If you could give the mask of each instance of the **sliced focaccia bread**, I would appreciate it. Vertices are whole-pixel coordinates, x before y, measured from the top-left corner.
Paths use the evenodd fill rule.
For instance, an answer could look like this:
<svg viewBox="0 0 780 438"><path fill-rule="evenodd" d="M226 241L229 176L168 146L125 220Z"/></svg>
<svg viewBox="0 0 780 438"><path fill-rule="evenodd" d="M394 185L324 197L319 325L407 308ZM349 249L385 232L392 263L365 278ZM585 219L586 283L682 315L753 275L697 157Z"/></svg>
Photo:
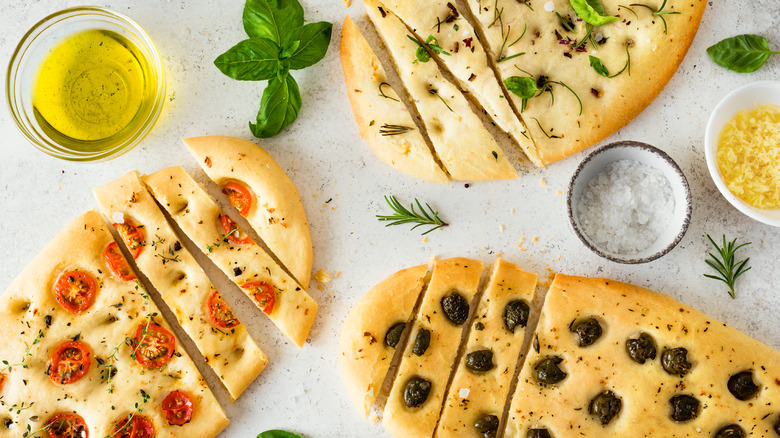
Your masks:
<svg viewBox="0 0 780 438"><path fill-rule="evenodd" d="M104 437L108 436L215 437L229 421L191 360L147 293L137 280L128 279L134 272L128 268L116 269L121 264L108 250L116 244L99 213L91 211L69 223L19 275L0 298L0 358L3 362L0 381L0 437L39 436L48 430L51 436Z"/></svg>
<svg viewBox="0 0 780 438"><path fill-rule="evenodd" d="M368 418L390 367L396 348L403 348L402 338L409 330L414 308L424 284L424 280L428 269L426 264L399 271L379 283L366 293L353 307L342 326L339 341L339 365L349 396L364 418Z"/></svg>
<svg viewBox="0 0 780 438"><path fill-rule="evenodd" d="M520 354L538 275L522 271L517 265L498 259L494 264L489 282L483 293L471 324L471 329L464 353L454 375L435 435L439 437L470 437L479 438L496 435Z"/></svg>
<svg viewBox="0 0 780 438"><path fill-rule="evenodd" d="M256 144L239 138L223 136L206 136L185 139L184 142L208 176L218 184L231 203L246 219L269 248L305 289L309 287L313 255L309 227L299 194L293 183L272 157Z"/></svg>
<svg viewBox="0 0 780 438"><path fill-rule="evenodd" d="M571 277L558 274L547 295L533 341L510 406L505 437L525 438L536 428L535 436L569 437L574 430L578 436L687 437L769 437L776 436L780 395L780 354L732 328L666 296L649 290L611 280ZM540 435L545 428L548 435Z"/></svg>
<svg viewBox="0 0 780 438"><path fill-rule="evenodd" d="M477 293L483 266L481 261L463 258L452 258L435 262L431 278L423 298L410 335L408 346L399 365L399 369L384 410L383 425L394 437L432 437L441 411L452 369L457 356L463 330L470 318L470 306Z"/></svg>
<svg viewBox="0 0 780 438"><path fill-rule="evenodd" d="M140 242L134 253L137 266L159 292L162 298L172 310L179 323L193 341L227 389L234 401L265 367L268 359L248 333L246 327L240 323L192 255L183 246L139 176L137 172L131 172L119 179L94 190L102 211L118 230L127 230L134 228ZM134 245L134 241L123 241L130 250ZM112 253L119 258L119 251Z"/></svg>
<svg viewBox="0 0 780 438"><path fill-rule="evenodd" d="M505 97L496 75L490 64L486 53L469 21L459 12L455 2L446 0L428 0L423 7L416 0L384 0L380 2L402 20L416 35L421 42L436 44L443 52L438 56L434 50L429 50L458 80L461 87L478 102L499 128L508 133L537 167L542 165L535 145L524 124L516 115Z"/></svg>
<svg viewBox="0 0 780 438"><path fill-rule="evenodd" d="M515 178L517 174L504 153L482 123L458 88L443 77L435 62L416 62L417 42L410 40L411 34L404 24L392 12L386 11L377 0L365 0L367 12L392 56L400 77L415 104L438 156L449 175L456 180L489 180Z"/></svg>
<svg viewBox="0 0 780 438"><path fill-rule="evenodd" d="M142 177L152 194L189 238L276 324L279 329L300 347L305 341L311 329L317 310L317 304L296 281L285 272L264 250L241 231L233 220L223 212L201 187L179 165Z"/></svg>
<svg viewBox="0 0 780 438"><path fill-rule="evenodd" d="M417 128L408 110L388 81L384 68L357 27L347 14L345 18L341 36L341 61L348 94L361 137L367 141L375 154L385 163L403 172L420 179L440 183L447 183L447 176L437 163L421 132Z"/></svg>

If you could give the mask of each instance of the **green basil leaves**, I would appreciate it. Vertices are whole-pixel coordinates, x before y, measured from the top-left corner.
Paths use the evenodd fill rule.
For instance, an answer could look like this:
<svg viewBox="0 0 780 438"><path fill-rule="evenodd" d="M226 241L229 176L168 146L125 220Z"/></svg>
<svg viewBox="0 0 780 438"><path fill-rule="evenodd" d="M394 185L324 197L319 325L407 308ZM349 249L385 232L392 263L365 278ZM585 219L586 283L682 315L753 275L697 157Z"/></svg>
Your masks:
<svg viewBox="0 0 780 438"><path fill-rule="evenodd" d="M281 430L269 430L259 434L256 438L301 438L299 435L285 431Z"/></svg>
<svg viewBox="0 0 780 438"><path fill-rule="evenodd" d="M522 99L529 99L535 97L540 90L537 85L537 81L531 77L525 77L513 76L506 79L504 82L508 90Z"/></svg>
<svg viewBox="0 0 780 438"><path fill-rule="evenodd" d="M618 17L606 15L603 5L600 0L569 0L571 5L579 17L588 24L595 26L601 26L618 20Z"/></svg>
<svg viewBox="0 0 780 438"><path fill-rule="evenodd" d="M250 129L256 137L267 138L277 134L296 119L302 103L299 87L288 71L306 68L319 62L326 54L331 39L332 23L324 22L304 24L303 8L297 0L247 0L243 13L243 25L249 39L240 42L215 59L214 64L225 75L235 80L248 81L269 80L268 84L263 93L256 123L250 123Z"/></svg>
<svg viewBox="0 0 780 438"><path fill-rule="evenodd" d="M416 59L414 63L418 62L422 62L424 63L430 61L430 56L429 52L425 49L426 46L432 51L438 55L445 54L443 55L451 56L451 54L438 45L438 43L436 39L433 35L429 35L424 44L422 44L415 38L410 35L406 36L418 46L415 52Z"/></svg>
<svg viewBox="0 0 780 438"><path fill-rule="evenodd" d="M780 51L772 51L769 46L768 41L762 36L748 34L744 34L723 40L707 49L708 56L717 64L730 70L741 73L750 73L755 71L762 67L772 54L780 54Z"/></svg>
<svg viewBox="0 0 780 438"><path fill-rule="evenodd" d="M601 76L609 78L613 78L621 74L628 69L628 73L630 76L630 56L629 47L627 44L626 49L627 59L626 63L622 69L614 74L610 75L609 71L603 63L600 58L590 55L589 56L589 61L592 68Z"/></svg>

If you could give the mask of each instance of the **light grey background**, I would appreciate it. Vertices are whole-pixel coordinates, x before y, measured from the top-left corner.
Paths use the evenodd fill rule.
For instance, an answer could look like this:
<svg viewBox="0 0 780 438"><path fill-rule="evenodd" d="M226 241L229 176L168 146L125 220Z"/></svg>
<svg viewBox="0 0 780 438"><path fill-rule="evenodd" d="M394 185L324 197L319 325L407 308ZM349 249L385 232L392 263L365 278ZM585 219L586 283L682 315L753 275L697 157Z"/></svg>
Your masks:
<svg viewBox="0 0 780 438"><path fill-rule="evenodd" d="M550 271L591 276L605 276L659 290L728 323L775 348L780 348L780 270L776 270L780 229L757 223L739 213L721 197L707 173L702 143L708 113L726 93L748 82L779 78L780 56L774 56L760 72L743 76L715 66L706 55L706 48L724 38L745 32L767 36L776 51L780 46L780 11L775 0L719 0L709 4L697 36L682 66L658 99L631 123L602 143L623 139L642 140L666 150L678 163L690 181L694 201L691 227L677 248L659 260L640 266L620 265L597 258L578 241L566 218L565 191L572 173L585 154L578 154L543 170L520 164L521 177L512 181L441 186L412 179L382 164L359 137L345 91L338 50L339 36L345 12L365 24L363 7L358 0L348 9L341 0L303 0L307 20L334 22L333 40L325 60L314 67L293 73L302 90L304 105L294 125L273 139L257 141L279 162L298 187L309 218L314 246L314 267L339 276L319 290L315 281L309 292L321 305L308 345L298 351L234 289L223 291L271 359L268 367L235 405L224 404L232 423L222 437L248 437L270 428L283 428L314 437L388 435L380 428L365 424L347 400L336 362L338 330L350 307L373 285L400 268L428 262L430 257L469 256L490 263L497 253L546 279ZM204 178L179 138L215 134L252 138L246 122L255 118L263 85L226 79L212 64L213 58L244 37L240 18L244 1L111 1L99 4L127 14L144 26L158 45L167 72L168 94L162 116L149 137L137 148L112 162L78 165L50 158L29 145L14 126L6 108L0 109L0 291L6 286L66 222L96 205L90 190L135 169L148 173L178 163ZM751 257L752 270L739 281L737 300L731 300L722 284L705 278L706 232L754 242L740 254ZM373 215L388 212L381 197L394 194L406 203L416 196L431 203L451 225L424 238L403 228L384 228ZM1 1L0 6L0 63L5 66L23 33L45 15L79 2L57 0L29 2ZM220 400L226 400L225 390L212 384Z"/></svg>

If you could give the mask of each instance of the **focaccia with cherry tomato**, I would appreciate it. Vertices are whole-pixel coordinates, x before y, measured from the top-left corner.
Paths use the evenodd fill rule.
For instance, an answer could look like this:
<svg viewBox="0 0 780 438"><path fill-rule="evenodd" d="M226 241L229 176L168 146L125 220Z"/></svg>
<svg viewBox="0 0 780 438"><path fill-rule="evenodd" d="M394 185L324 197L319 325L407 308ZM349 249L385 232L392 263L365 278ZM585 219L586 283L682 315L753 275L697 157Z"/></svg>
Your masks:
<svg viewBox="0 0 780 438"><path fill-rule="evenodd" d="M119 179L93 190L104 214L118 230L131 226L137 230L135 234L142 234L139 246L141 250L133 252L137 266L159 292L162 298L172 310L179 323L193 341L227 389L234 401L257 376L267 364L267 357L248 333L246 327L240 322L194 258L182 244L135 170ZM135 241L123 239L126 249L131 250ZM107 251L107 261L114 256L108 255Z"/></svg>
<svg viewBox="0 0 780 438"><path fill-rule="evenodd" d="M0 437L43 436L55 438L120 436L157 437L186 436L190 438L214 437L228 424L225 414L170 327L121 255L112 248L116 244L98 212L90 211L68 224L22 272L0 298L0 398Z"/></svg>

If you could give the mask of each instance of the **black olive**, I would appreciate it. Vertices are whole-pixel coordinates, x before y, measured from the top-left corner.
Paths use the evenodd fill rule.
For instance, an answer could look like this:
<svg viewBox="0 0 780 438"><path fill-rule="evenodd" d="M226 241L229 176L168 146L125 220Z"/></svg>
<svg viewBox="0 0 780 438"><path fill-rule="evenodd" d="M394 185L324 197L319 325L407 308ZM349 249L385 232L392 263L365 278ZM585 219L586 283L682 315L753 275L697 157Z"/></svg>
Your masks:
<svg viewBox="0 0 780 438"><path fill-rule="evenodd" d="M453 292L441 299L441 305L445 314L451 322L458 326L462 325L468 319L469 305L467 301L463 296L456 292Z"/></svg>
<svg viewBox="0 0 780 438"><path fill-rule="evenodd" d="M699 413L699 408L700 402L695 398L689 395L676 395L669 400L672 407L672 411L671 416L675 421L682 422L696 418Z"/></svg>
<svg viewBox="0 0 780 438"><path fill-rule="evenodd" d="M539 382L547 384L554 384L563 380L567 375L567 373L561 370L559 366L563 359L555 356L551 356L541 360L534 367L536 377Z"/></svg>
<svg viewBox="0 0 780 438"><path fill-rule="evenodd" d="M50 315L46 315L44 318L44 323L45 321L46 328L50 328L50 327L52 323L52 316Z"/></svg>
<svg viewBox="0 0 780 438"><path fill-rule="evenodd" d="M499 418L495 415L485 415L476 421L474 424L475 429L485 438L494 438L496 437L499 425Z"/></svg>
<svg viewBox="0 0 780 438"><path fill-rule="evenodd" d="M571 327L571 331L577 335L578 341L578 346L583 347L590 346L600 338L602 334L602 328L598 321L594 318L589 318L578 322L574 322Z"/></svg>
<svg viewBox="0 0 780 438"><path fill-rule="evenodd" d="M611 390L605 390L594 398L590 403L589 408L589 412L600 419L602 425L608 425L614 417L618 415L622 407L622 400L616 396Z"/></svg>
<svg viewBox="0 0 780 438"><path fill-rule="evenodd" d="M386 334L385 339L385 344L391 348L395 348L400 340L406 325L403 321L399 323L397 323L390 328Z"/></svg>
<svg viewBox="0 0 780 438"><path fill-rule="evenodd" d="M626 342L626 349L631 359L640 364L644 364L647 359L654 360L656 357L656 346L652 337L649 334L642 332L637 339L628 339Z"/></svg>
<svg viewBox="0 0 780 438"><path fill-rule="evenodd" d="M506 328L509 332L514 333L515 327L520 326L521 328L526 326L529 316L530 310L529 306L525 301L519 300L513 300L507 304L504 314L504 320Z"/></svg>
<svg viewBox="0 0 780 438"><path fill-rule="evenodd" d="M663 368L670 374L682 377L690 371L692 365L687 360L687 349L679 347L681 348L664 349L661 359Z"/></svg>
<svg viewBox="0 0 780 438"><path fill-rule="evenodd" d="M430 331L421 327L417 334L412 350L413 353L419 356L422 356L428 348L430 344Z"/></svg>
<svg viewBox="0 0 780 438"><path fill-rule="evenodd" d="M426 401L430 393L431 387L431 382L422 378L416 376L409 379L404 386L403 396L403 400L407 407L419 407Z"/></svg>
<svg viewBox="0 0 780 438"><path fill-rule="evenodd" d="M722 428L716 433L715 438L744 438L745 436L744 430L739 426L735 424L731 424Z"/></svg>
<svg viewBox="0 0 780 438"><path fill-rule="evenodd" d="M755 396L759 389L759 388L753 381L753 375L751 371L744 371L731 376L727 385L730 392L738 399L744 401L749 399Z"/></svg>
<svg viewBox="0 0 780 438"><path fill-rule="evenodd" d="M484 324L481 322L477 322L474 327L475 330L480 331L484 330Z"/></svg>
<svg viewBox="0 0 780 438"><path fill-rule="evenodd" d="M473 371L477 372L488 371L494 368L495 366L493 362L493 353L489 350L479 350L468 354L466 358L466 367Z"/></svg>
<svg viewBox="0 0 780 438"><path fill-rule="evenodd" d="M774 425L774 430L777 435L780 436L780 416L779 416L777 421Z"/></svg>
<svg viewBox="0 0 780 438"><path fill-rule="evenodd" d="M526 435L526 438L552 438L552 437L548 430L546 429L529 429Z"/></svg>

